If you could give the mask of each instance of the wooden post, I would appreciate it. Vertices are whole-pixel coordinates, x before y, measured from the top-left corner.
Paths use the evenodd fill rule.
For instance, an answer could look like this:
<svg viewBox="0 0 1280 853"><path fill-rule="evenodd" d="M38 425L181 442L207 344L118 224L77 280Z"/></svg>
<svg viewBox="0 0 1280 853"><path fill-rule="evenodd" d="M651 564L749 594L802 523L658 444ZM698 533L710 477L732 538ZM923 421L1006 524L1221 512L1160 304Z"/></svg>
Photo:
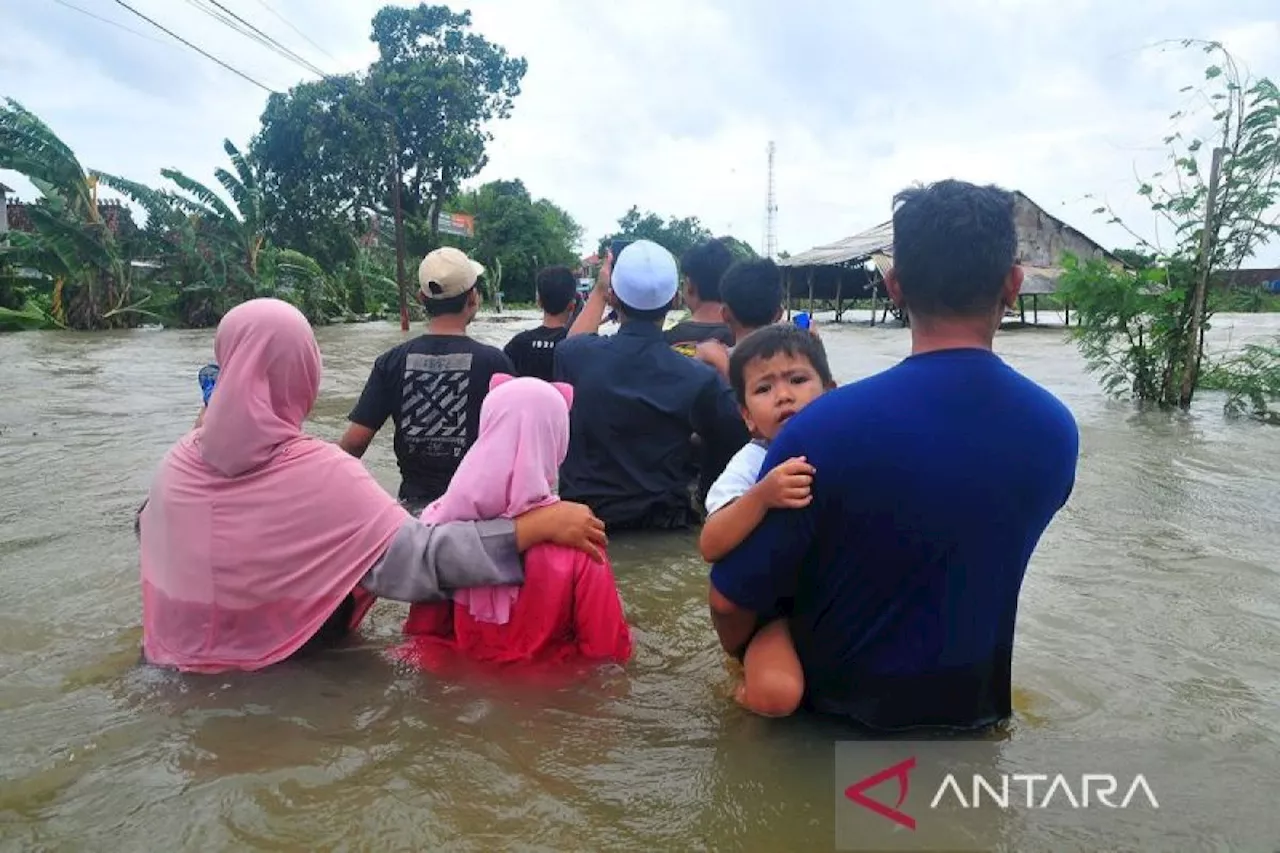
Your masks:
<svg viewBox="0 0 1280 853"><path fill-rule="evenodd" d="M870 300L871 304L870 311L870 326L873 327L876 325L876 312L878 308L878 285L872 281L870 290L871 292Z"/></svg>
<svg viewBox="0 0 1280 853"><path fill-rule="evenodd" d="M1026 321L1025 312L1025 297L1021 294L1019 294L1018 301L1020 316L1020 320L1024 325Z"/></svg>
<svg viewBox="0 0 1280 853"><path fill-rule="evenodd" d="M812 322L814 294L814 270L811 266L808 277L808 311Z"/></svg>
<svg viewBox="0 0 1280 853"><path fill-rule="evenodd" d="M791 322L791 289L793 277L792 270L788 268L785 278L785 291L784 295L786 308L786 321Z"/></svg>
<svg viewBox="0 0 1280 853"><path fill-rule="evenodd" d="M1032 294L1033 308L1033 324L1038 326L1038 294Z"/></svg>
<svg viewBox="0 0 1280 853"><path fill-rule="evenodd" d="M407 299L407 276L405 266L404 226L401 199L401 190L402 174L400 166L400 157L396 153L392 188L397 268L397 284L402 333L410 329Z"/></svg>
<svg viewBox="0 0 1280 853"><path fill-rule="evenodd" d="M1216 234L1213 224L1222 163L1227 149L1218 146L1213 152L1209 184L1207 191L1205 217L1200 250L1200 268L1193 295L1191 316L1185 343L1186 359L1182 376L1178 404L1183 410L1189 407L1197 383L1200 366L1203 317L1211 266L1211 255Z"/></svg>
<svg viewBox="0 0 1280 853"><path fill-rule="evenodd" d="M842 296L843 274L843 270L839 270L837 281L836 301L835 322L837 323L841 322L843 307Z"/></svg>
<svg viewBox="0 0 1280 853"><path fill-rule="evenodd" d="M1065 326L1070 327L1070 307L1069 302L1064 302L1064 322Z"/></svg>

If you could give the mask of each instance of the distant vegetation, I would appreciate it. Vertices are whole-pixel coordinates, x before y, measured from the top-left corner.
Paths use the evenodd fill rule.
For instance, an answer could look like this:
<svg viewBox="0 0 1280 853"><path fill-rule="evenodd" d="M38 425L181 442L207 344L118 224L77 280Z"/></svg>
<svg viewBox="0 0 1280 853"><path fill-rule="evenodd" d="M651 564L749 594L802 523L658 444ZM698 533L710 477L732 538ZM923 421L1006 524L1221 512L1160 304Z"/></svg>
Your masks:
<svg viewBox="0 0 1280 853"><path fill-rule="evenodd" d="M418 258L439 245L458 245L490 269L509 302L532 302L536 270L546 265L578 265L583 231L568 212L546 198L534 198L521 180L494 181L468 190L461 185L486 166L490 123L509 117L528 65L472 30L469 13L423 4L412 8L384 7L372 19L371 32L379 57L362 72L302 83L268 99L258 132L245 149L225 140L228 163L206 181L166 168L162 188L87 169L73 151L33 112L11 99L0 105L0 168L19 172L36 187L40 198L21 206L21 220L0 246L0 330L55 327L84 330L128 327L148 323L193 327L212 326L235 304L260 295L290 300L316 324L397 313L399 298L394 217L397 196L402 212L407 288L412 293ZM619 220L619 235L651 237L676 252L711 234L693 217L663 219L633 208ZM474 215L474 235L465 238L440 232L441 211ZM126 198L140 215L136 222L130 208L106 204L103 190Z"/></svg>
<svg viewBox="0 0 1280 853"><path fill-rule="evenodd" d="M1088 364L1109 392L1167 408L1189 409L1197 389L1208 385L1228 392L1227 411L1274 422L1280 395L1280 338L1271 345L1253 344L1210 365L1205 362L1205 333L1221 300L1210 299L1214 281L1243 263L1280 232L1276 213L1280 195L1280 90L1270 79L1247 79L1221 44L1183 41L1181 47L1198 47L1212 57L1200 86L1183 87L1188 106L1171 114L1171 121L1206 116L1215 131L1206 139L1176 131L1163 139L1171 147L1170 167L1140 184L1137 191L1172 231L1172 245L1159 246L1132 232L1140 247L1123 259L1137 271L1116 269L1101 261L1067 257L1058 296L1072 305L1080 321L1073 333ZM1206 144L1213 170L1206 176L1200 161ZM1106 205L1095 211L1126 227Z"/></svg>

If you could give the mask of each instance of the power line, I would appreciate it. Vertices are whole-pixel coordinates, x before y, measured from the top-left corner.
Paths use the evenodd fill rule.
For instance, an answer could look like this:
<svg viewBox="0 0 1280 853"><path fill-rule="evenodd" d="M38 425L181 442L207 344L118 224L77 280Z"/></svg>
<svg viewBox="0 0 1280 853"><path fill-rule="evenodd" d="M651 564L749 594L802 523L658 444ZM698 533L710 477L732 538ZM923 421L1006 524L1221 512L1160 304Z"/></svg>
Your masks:
<svg viewBox="0 0 1280 853"><path fill-rule="evenodd" d="M286 25L298 35L331 60L338 63L338 59L327 52L327 51L272 8L265 0L259 0L257 1L275 17Z"/></svg>
<svg viewBox="0 0 1280 853"><path fill-rule="evenodd" d="M332 75L317 67L277 41L215 0L185 0L188 4L219 21L236 33L252 40L288 60L325 80L337 79L338 75ZM393 122L396 118L387 108L361 94L359 100ZM224 10L237 21L241 21L245 26L239 26L228 17L201 5L204 1ZM246 26L253 32L246 30Z"/></svg>
<svg viewBox="0 0 1280 853"><path fill-rule="evenodd" d="M216 0L207 0L212 4L248 27L255 33L278 47L299 62L303 64L315 73L322 77L326 76L324 72L312 63L263 32L254 25L241 17Z"/></svg>
<svg viewBox="0 0 1280 853"><path fill-rule="evenodd" d="M262 31L216 0L185 0L189 5L209 16L238 34L246 37L309 72L325 77L324 71ZM220 12L203 4L208 2Z"/></svg>
<svg viewBox="0 0 1280 853"><path fill-rule="evenodd" d="M57 4L127 32L144 39L152 41L158 44L169 44L166 42L143 33L112 20L101 16L70 3L65 0L52 0Z"/></svg>
<svg viewBox="0 0 1280 853"><path fill-rule="evenodd" d="M119 5L138 17L146 21L188 47L194 50L245 80L269 93L278 94L272 89L247 75L174 33L155 21L130 6L122 0L113 0Z"/></svg>

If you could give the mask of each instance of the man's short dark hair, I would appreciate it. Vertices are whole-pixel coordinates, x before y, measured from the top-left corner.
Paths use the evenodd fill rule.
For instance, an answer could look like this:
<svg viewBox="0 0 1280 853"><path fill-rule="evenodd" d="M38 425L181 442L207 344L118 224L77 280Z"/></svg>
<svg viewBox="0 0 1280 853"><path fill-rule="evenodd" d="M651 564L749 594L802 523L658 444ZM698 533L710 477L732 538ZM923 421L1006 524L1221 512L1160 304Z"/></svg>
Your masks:
<svg viewBox="0 0 1280 853"><path fill-rule="evenodd" d="M630 307L615 296L618 310L629 320L652 322L659 322L664 321L671 308L669 303L662 307L655 309L638 309Z"/></svg>
<svg viewBox="0 0 1280 853"><path fill-rule="evenodd" d="M566 266L553 266L542 269L536 276L536 285L538 298L544 311L549 314L556 315L564 313L575 301L577 294L577 281L572 271Z"/></svg>
<svg viewBox="0 0 1280 853"><path fill-rule="evenodd" d="M734 258L731 252L724 242L718 239L713 239L693 247L685 252L681 258L680 265L680 273L689 279L698 297L703 301L718 302L721 298L720 282L727 269L732 265Z"/></svg>
<svg viewBox="0 0 1280 853"><path fill-rule="evenodd" d="M745 366L758 359L768 359L780 353L807 359L813 367L824 387L832 386L833 380L825 349L820 339L807 330L798 327L790 323L774 323L753 331L734 347L729 362L729 374L730 384L740 405L746 407Z"/></svg>
<svg viewBox="0 0 1280 853"><path fill-rule="evenodd" d="M720 288L721 300L732 312L736 320L742 325L749 328L759 328L773 323L781 307L783 296L782 279L780 269L771 259L764 258L739 261L733 264L721 279Z"/></svg>
<svg viewBox="0 0 1280 853"><path fill-rule="evenodd" d="M997 307L1006 278L1014 264L1017 248L1013 194L993 185L979 186L950 178L924 187L906 189L894 196L893 231L894 237L893 264L907 309L922 317L962 317L986 315Z"/></svg>
<svg viewBox="0 0 1280 853"><path fill-rule="evenodd" d="M436 317L460 314L465 310L470 295L479 286L478 284L467 291L452 297L438 299L434 298L428 298L424 295L421 299L424 309L429 317Z"/></svg>

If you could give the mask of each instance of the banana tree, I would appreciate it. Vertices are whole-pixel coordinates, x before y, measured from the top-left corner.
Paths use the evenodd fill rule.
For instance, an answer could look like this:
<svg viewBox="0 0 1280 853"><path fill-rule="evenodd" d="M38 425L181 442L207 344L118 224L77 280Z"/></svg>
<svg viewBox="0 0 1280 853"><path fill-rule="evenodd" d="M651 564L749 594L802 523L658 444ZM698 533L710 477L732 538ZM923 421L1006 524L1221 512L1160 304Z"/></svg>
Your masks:
<svg viewBox="0 0 1280 853"><path fill-rule="evenodd" d="M139 316L138 306L129 304L132 270L122 256L117 239L104 220L97 203L95 182L84 170L73 152L44 122L14 99L6 99L0 114L0 168L11 169L27 177L42 197L26 209L35 233L11 232L7 261L10 266L36 269L50 290L49 299L53 321L77 329L109 328L131 325Z"/></svg>
<svg viewBox="0 0 1280 853"><path fill-rule="evenodd" d="M217 168L213 174L234 203L234 208L211 188L175 169L162 169L161 174L175 184L185 195L174 195L175 202L188 212L199 217L211 238L221 244L218 251L228 251L234 258L234 264L228 267L227 287L231 291L228 295L236 302L256 296L260 260L266 244L264 206L260 187L251 165L230 140L224 140L224 148L235 170L235 174L223 168Z"/></svg>
<svg viewBox="0 0 1280 853"><path fill-rule="evenodd" d="M346 295L346 306L352 314L361 316L370 314L383 315L395 312L398 301L398 286L395 279L395 262L393 253L370 246L356 244L352 261L340 265L334 272L333 280Z"/></svg>
<svg viewBox="0 0 1280 853"><path fill-rule="evenodd" d="M187 327L206 327L215 325L234 303L227 284L229 276L234 277L240 265L234 249L228 247L217 224L211 224L202 216L189 212L185 201L168 190L157 189L117 176L104 173L94 173L101 183L130 199L146 212L146 227L141 245L148 258L160 266L156 284L149 294L151 308Z"/></svg>
<svg viewBox="0 0 1280 853"><path fill-rule="evenodd" d="M344 294L324 272L316 260L302 253L288 249L270 249L264 253L262 276L265 290L271 295L288 301L300 310L313 325L322 325L347 313Z"/></svg>

